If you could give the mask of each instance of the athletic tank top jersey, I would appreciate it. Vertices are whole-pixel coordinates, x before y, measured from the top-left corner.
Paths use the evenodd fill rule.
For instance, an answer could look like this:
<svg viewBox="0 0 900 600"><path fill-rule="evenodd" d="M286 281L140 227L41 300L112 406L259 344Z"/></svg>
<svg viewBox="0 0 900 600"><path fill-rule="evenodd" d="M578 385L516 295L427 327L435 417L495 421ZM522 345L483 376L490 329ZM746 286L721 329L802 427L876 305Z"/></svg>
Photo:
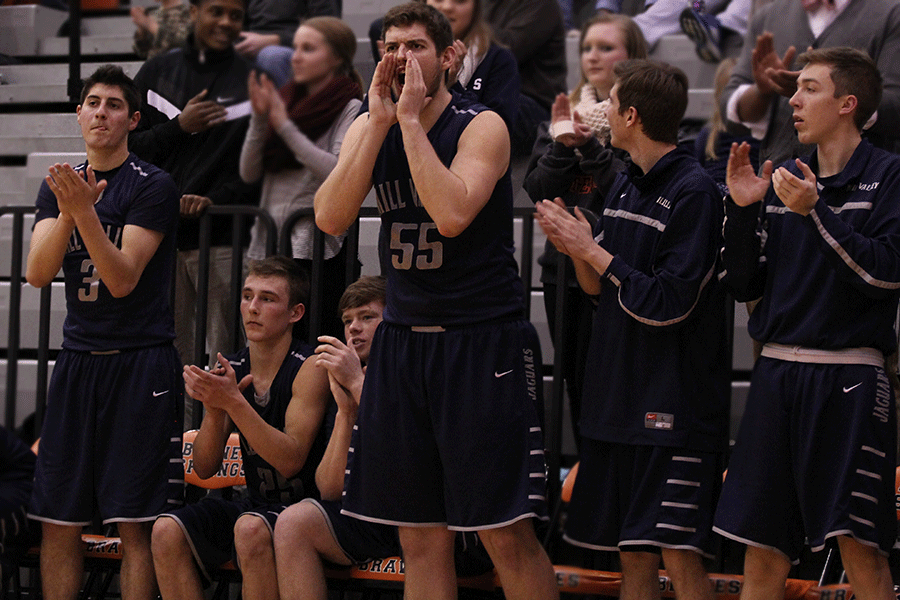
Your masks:
<svg viewBox="0 0 900 600"><path fill-rule="evenodd" d="M63 348L79 351L99 351L142 348L170 342L174 339L174 325L170 297L175 248L175 228L177 224L180 195L171 177L160 169L130 154L122 166L109 172L95 172L97 179L109 181L94 206L102 226L114 246L121 248L123 229L127 224L166 234L159 247L144 269L134 291L122 298L114 298L99 276L77 229L73 232L63 259L67 313L64 325ZM45 181L38 192L36 221L58 217L59 211L55 196ZM86 163L75 168L80 173L86 169Z"/></svg>
<svg viewBox="0 0 900 600"><path fill-rule="evenodd" d="M305 497L318 496L314 480L315 471L324 452L327 436L324 425L319 430L302 469L288 480L252 449L241 433L240 440L243 466L248 490L253 503L258 505L296 502ZM291 346L268 391L263 397L257 397L253 385L248 386L242 394L265 422L279 430L284 431L286 410L292 398L292 384L303 363L314 351L312 347L300 340L293 340ZM235 355L227 357L235 371L237 382L251 372L249 349L245 348Z"/></svg>
<svg viewBox="0 0 900 600"><path fill-rule="evenodd" d="M418 199L405 152L400 127L396 123L389 131L373 170L373 180L382 221L379 239L379 252L382 273L387 276L386 321L409 326L458 326L490 321L524 318L523 289L513 251L512 189L508 170L497 183L488 202L465 231L455 238L443 237ZM487 108L453 91L451 101L427 135L442 163L449 167L456 153L459 138L475 116Z"/></svg>

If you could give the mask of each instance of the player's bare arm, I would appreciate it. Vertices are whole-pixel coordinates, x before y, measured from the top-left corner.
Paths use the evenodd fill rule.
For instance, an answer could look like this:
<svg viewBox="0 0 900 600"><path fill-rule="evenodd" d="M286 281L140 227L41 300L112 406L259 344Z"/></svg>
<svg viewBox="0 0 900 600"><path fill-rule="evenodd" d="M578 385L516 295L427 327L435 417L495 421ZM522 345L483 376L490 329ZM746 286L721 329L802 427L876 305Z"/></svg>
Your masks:
<svg viewBox="0 0 900 600"><path fill-rule="evenodd" d="M59 207L61 212L56 218L43 219L34 225L26 266L26 280L33 286L39 288L50 284L56 275L60 271L70 237L75 229L75 223L70 214L61 211L63 207ZM45 179L49 187L53 181L52 177L48 174Z"/></svg>
<svg viewBox="0 0 900 600"><path fill-rule="evenodd" d="M457 153L448 169L439 159L427 136L427 131L419 117L428 103L421 70L417 61L411 52L407 57L405 81L398 105L398 120L402 129L404 145L417 193L442 236L453 237L463 232L487 203L497 182L504 174L509 164L510 146L508 130L501 117L495 113L487 111L481 113L472 120L459 139Z"/></svg>
<svg viewBox="0 0 900 600"><path fill-rule="evenodd" d="M70 237L75 228L75 223L68 215L60 214L59 217L43 219L35 224L31 239L30 248L27 258L26 269L26 280L34 287L39 288L49 285L60 270Z"/></svg>
<svg viewBox="0 0 900 600"><path fill-rule="evenodd" d="M315 482L322 498L326 500L339 500L342 493L349 449L351 444L353 428L356 424L358 413L358 397L354 397L348 390L337 383L333 376L329 376L329 380L332 385L332 394L338 406L338 410L329 440L315 475ZM355 404L355 408L346 409Z"/></svg>
<svg viewBox="0 0 900 600"><path fill-rule="evenodd" d="M303 363L292 384L292 398L286 410L284 431L280 431L268 424L241 395L241 401L230 395L227 411L232 420L255 451L285 478L293 477L304 465L310 448L323 421L329 398L329 386L326 371L316 368L314 356ZM226 373L234 371L221 355L219 361L225 365Z"/></svg>
<svg viewBox="0 0 900 600"><path fill-rule="evenodd" d="M330 388L338 408L332 433L325 451L316 472L316 484L323 499L330 500L339 500L341 495L353 428L356 423L364 376L363 370L358 356L353 348L348 346L336 338L329 336L319 336L320 345L316 349L318 367L328 372Z"/></svg>
<svg viewBox="0 0 900 600"><path fill-rule="evenodd" d="M211 401L205 404L203 421L194 442L193 455L195 472L202 478L209 478L220 469L224 449L228 438L234 427L226 411L217 407ZM186 395L199 401L210 400L214 394L227 393L233 380L223 377L225 369L219 365L211 372L194 365L186 365L183 369ZM234 384L239 394L253 379L248 375L239 383Z"/></svg>
<svg viewBox="0 0 900 600"><path fill-rule="evenodd" d="M396 73L396 63L393 55L386 55L376 67L368 94L369 112L359 116L348 129L343 141L336 165L315 195L314 204L317 226L327 234L339 235L348 229L356 219L361 205L372 186L372 172L377 156L390 128L396 121L396 113L391 94L391 83Z"/></svg>
<svg viewBox="0 0 900 600"><path fill-rule="evenodd" d="M221 467L224 450L229 436L234 429L233 423L224 411L209 407L204 412L204 417L197 435L194 440L193 453L194 470L200 478L207 478L213 476Z"/></svg>
<svg viewBox="0 0 900 600"><path fill-rule="evenodd" d="M763 166L762 176L757 176L749 158L750 146L746 141L739 144L733 143L730 150L726 173L726 183L733 201L739 206L744 207L763 200L769 186L773 169L771 161L766 161Z"/></svg>
<svg viewBox="0 0 900 600"><path fill-rule="evenodd" d="M56 196L61 213L70 215L75 224L101 279L114 297L120 298L128 295L137 284L146 265L153 256L164 237L164 233L133 225L126 225L123 229L121 248L117 248L106 234L94 208L95 203L106 186L106 181L96 181L92 168L88 166L83 177L68 164L57 164L51 167L47 182L51 190Z"/></svg>
<svg viewBox="0 0 900 600"><path fill-rule="evenodd" d="M601 287L600 275L605 273L613 257L594 241L590 224L578 208L574 216L569 213L560 197L554 201L544 200L536 204L536 220L549 239L559 251L572 259L580 286L588 295L596 295L600 293Z"/></svg>

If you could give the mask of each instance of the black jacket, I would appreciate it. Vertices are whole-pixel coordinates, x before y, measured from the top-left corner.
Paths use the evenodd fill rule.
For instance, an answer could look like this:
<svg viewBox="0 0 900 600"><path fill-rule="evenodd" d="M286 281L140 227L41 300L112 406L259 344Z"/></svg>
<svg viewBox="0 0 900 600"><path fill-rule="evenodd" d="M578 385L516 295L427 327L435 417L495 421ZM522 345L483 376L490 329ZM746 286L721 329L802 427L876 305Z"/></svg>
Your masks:
<svg viewBox="0 0 900 600"><path fill-rule="evenodd" d="M249 122L250 109L246 82L252 65L231 49L221 52L201 51L196 48L192 34L183 48L163 54L147 61L134 78L141 94L141 121L129 137L129 149L143 159L169 172L183 194L193 194L209 197L215 205L258 204L258 186L245 185L240 179L238 169L240 153ZM238 116L203 132L192 134L184 132L176 119L188 101L205 89L207 93L205 99L217 101ZM199 228L197 219L181 218L177 243L180 250L197 249ZM231 241L230 217L213 217L212 245L229 245Z"/></svg>

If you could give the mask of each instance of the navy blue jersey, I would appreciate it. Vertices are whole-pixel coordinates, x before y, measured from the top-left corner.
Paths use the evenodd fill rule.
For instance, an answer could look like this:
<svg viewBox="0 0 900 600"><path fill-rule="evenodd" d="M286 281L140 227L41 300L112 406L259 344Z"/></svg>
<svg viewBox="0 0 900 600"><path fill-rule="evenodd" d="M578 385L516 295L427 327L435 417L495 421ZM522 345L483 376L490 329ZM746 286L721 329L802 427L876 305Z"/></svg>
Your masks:
<svg viewBox="0 0 900 600"><path fill-rule="evenodd" d="M95 172L98 181L105 179L109 183L94 206L100 222L112 242L121 249L123 229L127 224L166 234L157 250L144 269L134 290L123 298L114 298L98 274L77 229L73 232L63 260L67 309L62 348L79 351L99 351L142 348L169 342L174 339L174 322L169 300L175 248L174 233L178 217L180 193L167 173L130 154L122 166L110 172ZM56 197L43 181L36 201L37 211L35 222L48 218L56 218L59 214ZM81 174L86 168L86 163L75 168Z"/></svg>
<svg viewBox="0 0 900 600"><path fill-rule="evenodd" d="M318 496L314 481L315 471L323 454L327 441L326 430L321 427L309 451L304 465L300 471L289 479L284 478L280 473L251 448L241 433L240 438L243 465L248 491L254 505L273 503L293 503L305 497ZM314 349L304 342L295 339L268 390L268 400L262 405L255 400L255 389L252 384L244 390L243 395L265 422L280 431L284 431L286 411L293 397L292 387L297 374L306 359L314 353ZM234 369L238 381L251 372L249 347L227 358Z"/></svg>
<svg viewBox="0 0 900 600"><path fill-rule="evenodd" d="M382 272L387 278L387 295L384 316L386 321L409 326L438 325L465 325L494 320L511 320L524 315L524 293L513 251L512 189L508 170L497 183L490 199L466 230L454 238L443 237L418 198L405 151L399 123L390 128L373 169L373 179L382 220L379 241L379 251ZM456 153L458 140L473 118L487 108L454 91L451 101L427 135L442 163L449 167Z"/></svg>
<svg viewBox="0 0 900 600"><path fill-rule="evenodd" d="M896 314L900 279L900 156L880 150L863 139L840 174L818 180L819 198L810 215L804 216L791 212L770 188L763 201L742 209L729 200L726 204L725 243L722 256L725 272L723 279L739 301L762 298L751 315L747 329L755 340L823 349L874 347L889 355L897 347L893 327ZM803 160L816 174L818 170L817 154ZM795 175L804 179L793 160L782 165Z"/></svg>
<svg viewBox="0 0 900 600"><path fill-rule="evenodd" d="M598 243L613 255L599 298L589 347L580 428L585 437L607 442L681 447L704 451L724 450L728 428L730 366L726 362L725 294L717 283L716 266L723 215L721 196L715 183L685 148L676 148L661 158L646 175L635 164L618 176L607 196L595 233Z"/></svg>

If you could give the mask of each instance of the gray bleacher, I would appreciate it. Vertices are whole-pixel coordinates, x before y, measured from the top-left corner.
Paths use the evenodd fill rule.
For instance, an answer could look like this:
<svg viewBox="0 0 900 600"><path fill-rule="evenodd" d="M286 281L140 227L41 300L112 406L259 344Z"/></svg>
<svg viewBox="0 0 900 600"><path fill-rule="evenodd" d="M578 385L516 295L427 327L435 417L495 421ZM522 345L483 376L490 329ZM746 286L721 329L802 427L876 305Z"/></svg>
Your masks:
<svg viewBox="0 0 900 600"><path fill-rule="evenodd" d="M27 56L36 54L41 41L49 37L54 36L66 19L66 14L61 11L35 5L0 7L0 53L12 56Z"/></svg>
<svg viewBox="0 0 900 600"><path fill-rule="evenodd" d="M68 40L57 35L66 13L38 6L0 7L0 54L54 61L49 63L0 66L0 160L0 206L32 205L37 188L51 160L79 161L71 152L83 157L84 147L73 111L61 113L57 105L66 102ZM125 12L116 16L84 16L81 43L85 62L81 69L83 77L111 57L133 76L142 64L131 55L133 25ZM688 76L691 86L687 116L701 120L707 118L712 109L712 82L714 67L698 60L689 39L681 35L662 38L652 56L679 66ZM358 48L354 63L365 81L369 80L375 68L367 40L369 24L399 0L344 0L344 18L357 34ZM10 285L7 255L11 237L11 219L3 216L0 220L0 350L6 347ZM531 291L531 317L540 335L546 364L552 360L552 350L538 278L540 269L533 260ZM23 287L22 348L36 348L37 292L27 285ZM378 269L376 250L378 225L376 219L365 219L361 225L360 252L364 273L371 274ZM34 360L20 362L17 423L34 408ZM736 319L735 368L748 371L752 363L746 331L746 312L739 306ZM53 289L51 348L59 348L64 307L62 289ZM577 84L579 69L578 35L569 35L566 46L570 88ZM733 423L741 414L746 393L746 382L736 382L733 397ZM537 228L532 242L534 259L542 253L544 234ZM564 453L575 452L568 424L564 428ZM531 202L517 185L516 206L531 206ZM514 181L524 178L524 160L513 165ZM133 0L135 5L152 5L154 0ZM27 248L31 219L27 217L25 243ZM0 394L5 394L5 377L0 376ZM521 233L517 225L516 247L521 248ZM41 104L57 104L53 109L41 110ZM6 361L0 361L0 373L6 374ZM375 205L370 197L366 205Z"/></svg>

